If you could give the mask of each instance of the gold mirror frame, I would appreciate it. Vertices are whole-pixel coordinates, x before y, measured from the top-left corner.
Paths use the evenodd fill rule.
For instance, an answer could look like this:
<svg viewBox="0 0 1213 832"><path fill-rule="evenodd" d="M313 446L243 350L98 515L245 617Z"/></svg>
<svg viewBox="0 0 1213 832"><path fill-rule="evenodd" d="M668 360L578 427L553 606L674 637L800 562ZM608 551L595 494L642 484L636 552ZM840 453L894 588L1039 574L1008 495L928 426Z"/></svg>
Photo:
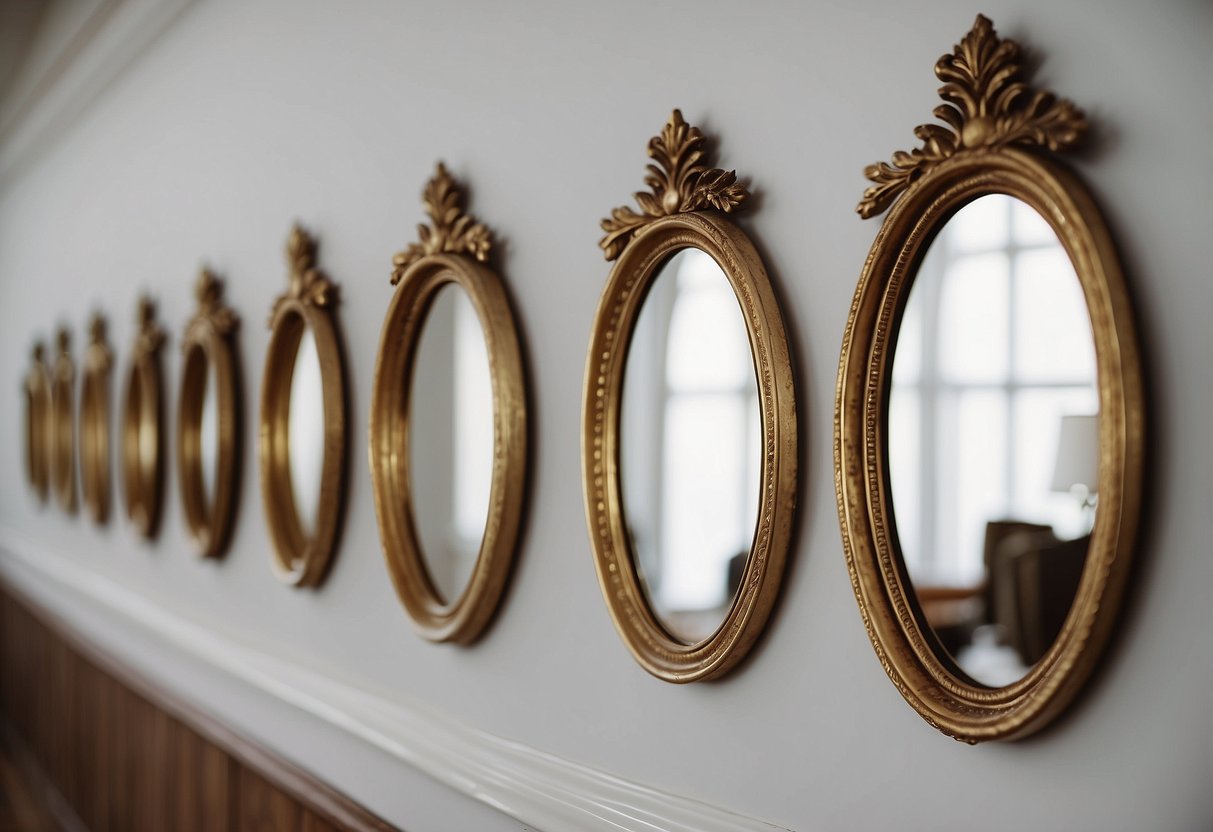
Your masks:
<svg viewBox="0 0 1213 832"><path fill-rule="evenodd" d="M259 428L259 453L262 499L273 544L271 563L276 576L287 585L314 586L322 581L334 552L344 499L346 433L345 422L345 374L333 309L337 301L337 289L316 266L316 241L297 224L288 238L287 257L290 273L288 290L275 301L268 323L271 333L263 376ZM291 476L289 432L290 405L294 366L304 329L312 330L320 366L324 415L324 444L321 485L313 535L306 534L300 523Z"/></svg>
<svg viewBox="0 0 1213 832"><path fill-rule="evenodd" d="M945 103L934 112L953 129L927 124L914 131L924 146L864 170L873 183L856 210L866 219L892 206L874 242L858 285L842 343L835 416L835 480L844 550L861 615L880 662L903 697L935 728L965 742L1025 737L1057 717L1077 695L1093 669L1112 628L1124 590L1138 522L1143 472L1144 408L1140 361L1129 299L1114 246L1097 207L1079 179L1047 155L1071 147L1087 128L1083 114L1071 103L1022 84L1018 44L997 37L989 20L980 16L969 35L935 65ZM942 658L921 612L898 549L887 466L887 411L898 325L917 269L935 235L959 208L980 196L998 193L1021 199L1045 218L1067 251L1085 296L1094 335L1100 405L1098 510L1080 586L1060 635L1045 656L1019 681L1000 689L979 685Z"/></svg>
<svg viewBox="0 0 1213 832"><path fill-rule="evenodd" d="M526 394L520 344L508 298L500 277L487 264L492 243L489 230L463 211L463 195L441 163L422 194L432 224L419 226L420 241L395 256L391 283L397 287L387 310L376 361L371 405L369 459L379 530L388 570L396 590L418 631L429 640L469 644L482 633L498 607L514 557L526 485L527 445ZM466 292L478 316L486 343L493 398L494 454L487 520L478 556L463 593L453 601L445 604L426 568L414 521L408 465L412 366L428 311L440 288L451 282Z"/></svg>
<svg viewBox="0 0 1213 832"><path fill-rule="evenodd" d="M83 501L95 523L100 525L107 523L111 500L110 419L109 384L112 354L106 343L106 327L104 318L99 313L94 315L90 323L90 341L85 354L82 382L80 410L80 464Z"/></svg>
<svg viewBox="0 0 1213 832"><path fill-rule="evenodd" d="M600 587L613 622L636 661L651 674L669 682L684 683L718 677L740 662L759 636L777 599L791 534L797 483L797 432L793 374L782 317L761 258L746 233L723 215L739 208L750 195L733 173L705 167L702 134L675 109L661 134L648 143L649 154L654 160L645 181L653 191L635 194L640 213L622 206L601 223L606 236L599 242L608 261L615 260L595 316L586 367L581 438L584 502ZM696 644L685 644L665 630L648 602L639 577L624 512L620 471L620 411L628 346L640 308L664 261L682 248L697 248L709 254L723 271L739 301L749 340L761 402L762 448L760 495L754 538L740 585L721 624L710 637Z"/></svg>
<svg viewBox="0 0 1213 832"><path fill-rule="evenodd" d="M159 352L166 339L165 333L154 321L154 306L148 297L139 300L137 312L138 331L134 340L122 421L121 467L127 515L142 537L150 540L158 529L163 496L164 462L163 407ZM141 451L145 446L151 449L150 457Z"/></svg>
<svg viewBox="0 0 1213 832"><path fill-rule="evenodd" d="M49 429L51 417L51 386L50 375L45 362L45 346L40 340L34 345L31 355L31 365L25 384L27 406L26 415L26 463L29 482L40 502L44 503L48 500L50 488L50 464Z"/></svg>
<svg viewBox="0 0 1213 832"><path fill-rule="evenodd" d="M225 549L231 531L238 474L239 418L236 358L232 341L238 320L233 310L223 304L221 283L210 271L203 269L196 284L198 311L185 330L181 346L184 357L178 413L177 452L180 491L187 527L195 542L197 554L202 557L218 557ZM201 424L207 372L215 373L217 400L216 468L213 499L208 507L202 471L201 446Z"/></svg>
<svg viewBox="0 0 1213 832"><path fill-rule="evenodd" d="M76 509L74 418L74 384L75 372L70 353L70 331L62 326L57 333L58 354L54 364L51 381L50 436L50 446L49 453L51 486L62 508L70 514L74 514Z"/></svg>

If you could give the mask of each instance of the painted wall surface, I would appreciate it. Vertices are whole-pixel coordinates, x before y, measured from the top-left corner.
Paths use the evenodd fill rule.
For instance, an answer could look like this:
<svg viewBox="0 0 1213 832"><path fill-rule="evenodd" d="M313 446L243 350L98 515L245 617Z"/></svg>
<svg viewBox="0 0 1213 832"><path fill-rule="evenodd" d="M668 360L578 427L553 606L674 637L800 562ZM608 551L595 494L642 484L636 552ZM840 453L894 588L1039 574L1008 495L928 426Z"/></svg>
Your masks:
<svg viewBox="0 0 1213 832"><path fill-rule="evenodd" d="M0 389L17 392L33 339L69 323L78 354L91 310L107 312L118 359L114 399L126 372L138 293L150 291L172 336L165 361L171 425L181 365L177 339L194 307L192 280L203 263L219 272L241 323L246 448L233 546L221 562L197 561L185 533L172 464L162 535L146 545L120 516L104 528L38 504L23 480L21 396L10 394L0 406L0 546L17 539L69 558L82 574L105 576L191 620L338 679L438 709L470 726L593 767L791 829L1202 829L1213 823L1213 609L1211 404L1213 279L1213 7L1204 2L990 2L766 3L320 3L194 3L108 90L0 189ZM967 747L937 734L904 703L876 661L855 606L839 539L832 473L833 393L839 346L856 280L878 225L855 216L864 166L914 144L912 133L937 103L933 62L967 31L977 10L1032 49L1038 80L1088 110L1096 139L1073 160L1102 204L1122 251L1140 322L1151 399L1150 477L1138 566L1118 634L1088 691L1057 726L1026 742ZM594 573L580 492L579 429L585 346L608 267L597 246L599 219L640 189L647 142L675 106L717 140L718 163L747 177L758 197L741 222L759 246L783 303L797 373L803 455L798 518L782 601L754 655L725 681L676 687L651 678L632 661L610 622ZM529 363L534 448L529 506L513 583L493 628L474 648L435 646L414 635L382 565L366 458L371 379L394 253L414 238L421 188L439 157L471 188L471 209L499 234L498 264L512 293ZM253 443L269 306L287 284L283 245L295 218L318 233L321 265L340 286L352 397L351 481L344 535L328 582L316 592L287 589L272 578ZM304 714L138 646L118 625L97 620L94 632L124 655L408 829L520 829L520 824Z"/></svg>

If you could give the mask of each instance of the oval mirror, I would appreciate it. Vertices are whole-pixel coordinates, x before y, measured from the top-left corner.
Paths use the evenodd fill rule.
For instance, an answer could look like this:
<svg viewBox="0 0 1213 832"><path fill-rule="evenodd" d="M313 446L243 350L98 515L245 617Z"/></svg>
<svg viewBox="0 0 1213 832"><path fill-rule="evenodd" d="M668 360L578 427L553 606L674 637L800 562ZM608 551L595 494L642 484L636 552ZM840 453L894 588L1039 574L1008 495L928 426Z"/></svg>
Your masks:
<svg viewBox="0 0 1213 832"><path fill-rule="evenodd" d="M491 374L483 329L469 297L457 284L449 283L438 289L428 310L413 365L410 401L409 473L414 520L427 571L437 593L446 605L454 602L467 587L478 557L487 521L492 477L494 432Z"/></svg>
<svg viewBox="0 0 1213 832"><path fill-rule="evenodd" d="M144 538L151 538L156 533L160 517L163 489L163 411L159 351L165 340L165 333L154 323L154 308L150 298L142 297L137 308L138 330L134 340L122 419L121 468L127 515Z"/></svg>
<svg viewBox="0 0 1213 832"><path fill-rule="evenodd" d="M1114 623L1127 576L1138 520L1143 465L1144 405L1135 330L1119 263L1101 216L1081 182L1046 153L1071 146L1087 127L1073 103L1029 88L1021 81L1018 45L998 38L989 20L981 16L962 44L936 64L946 104L935 111L952 127L920 126L924 147L865 170L872 185L858 207L864 218L889 209L860 278L843 342L835 426L835 467L843 541L854 590L876 652L902 695L932 725L964 742L1020 738L1038 730L1063 711L1082 688Z"/></svg>
<svg viewBox="0 0 1213 832"><path fill-rule="evenodd" d="M237 320L233 311L222 303L222 285L209 271L203 270L196 286L199 309L187 326L182 342L184 359L178 415L177 452L182 502L188 529L195 542L198 554L204 557L215 557L223 553L230 535L239 467L237 463L239 441L236 360L232 341Z"/></svg>
<svg viewBox="0 0 1213 832"><path fill-rule="evenodd" d="M105 340L105 321L99 314L94 316L90 325L90 342L86 352L81 393L80 424L81 481L84 501L94 522L100 524L107 522L110 504L110 448L109 381L112 356Z"/></svg>
<svg viewBox="0 0 1213 832"><path fill-rule="evenodd" d="M623 503L642 587L663 627L686 645L702 642L720 627L737 592L755 534L761 467L761 415L754 364L741 307L725 273L711 257L699 249L688 248L675 253L657 272L634 326L625 366L620 430Z"/></svg>
<svg viewBox="0 0 1213 832"><path fill-rule="evenodd" d="M376 364L371 408L370 463L381 542L394 587L420 633L431 640L469 643L482 633L499 605L514 554L526 484L526 405L521 353L513 316L500 276L486 265L491 245L489 230L462 211L462 194L441 164L423 194L432 225L422 227L421 241L395 256L392 282L397 285L384 322Z"/></svg>
<svg viewBox="0 0 1213 832"><path fill-rule="evenodd" d="M600 243L608 260L616 260L599 303L587 360L582 432L584 498L600 586L613 621L636 661L659 678L680 683L721 676L741 660L762 630L778 594L794 513L797 458L794 387L783 321L761 259L746 234L725 217L749 197L733 172L706 168L703 136L675 110L661 134L650 142L649 192L636 195L640 212L618 207L601 225L607 233Z"/></svg>
<svg viewBox="0 0 1213 832"><path fill-rule="evenodd" d="M1007 195L986 195L962 207L943 227L918 268L901 320L893 362L888 419L889 472L898 543L924 622L934 633L940 652L978 683L998 688L1020 680L1053 644L1076 596L1094 522L1098 483L1098 398L1093 335L1081 285L1065 250L1045 220L1028 205Z"/></svg>
<svg viewBox="0 0 1213 832"><path fill-rule="evenodd" d="M333 309L337 299L336 287L316 267L316 241L296 224L288 240L286 256L291 274L287 291L276 301L270 319L271 337L263 376L259 438L262 496L273 543L272 565L279 578L288 584L314 586L324 579L335 547L344 500L345 452L345 378Z"/></svg>
<svg viewBox="0 0 1213 832"><path fill-rule="evenodd" d="M57 334L58 354L54 364L51 385L50 454L50 471L52 487L62 508L73 514L76 509L74 417L74 392L75 372L70 353L70 332L62 327Z"/></svg>
<svg viewBox="0 0 1213 832"><path fill-rule="evenodd" d="M27 407L26 412L26 455L29 480L39 501L45 502L49 496L50 476L49 426L51 415L51 383L45 360L45 346L40 340L34 346L31 358L31 367L26 380Z"/></svg>

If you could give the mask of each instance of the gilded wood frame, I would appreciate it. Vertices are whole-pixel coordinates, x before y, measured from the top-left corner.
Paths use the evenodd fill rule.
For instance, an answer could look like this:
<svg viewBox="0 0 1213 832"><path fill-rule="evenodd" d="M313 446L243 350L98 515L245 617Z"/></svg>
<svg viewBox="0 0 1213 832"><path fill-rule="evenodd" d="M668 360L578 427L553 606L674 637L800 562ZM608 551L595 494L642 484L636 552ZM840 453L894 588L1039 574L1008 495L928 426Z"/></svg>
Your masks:
<svg viewBox="0 0 1213 832"><path fill-rule="evenodd" d="M83 367L79 424L81 482L83 501L95 523L101 525L108 521L111 499L110 416L110 373L112 365L112 353L106 343L106 327L104 318L98 313L94 315L90 323L90 342L86 350Z"/></svg>
<svg viewBox="0 0 1213 832"><path fill-rule="evenodd" d="M583 496L600 588L613 621L629 651L643 668L664 681L684 683L718 677L737 665L758 638L777 599L791 536L797 485L797 433L794 382L782 316L760 256L745 232L725 217L749 197L733 172L701 166L703 136L675 110L662 133L650 142L648 151L660 167L650 165L647 181L653 192L636 194L641 213L619 207L601 224L607 234L600 243L608 260L618 260L608 278L595 315L586 367L581 436ZM684 248L697 248L709 254L723 270L740 304L753 357L761 407L762 448L760 497L754 538L741 584L722 623L712 635L697 644L685 644L665 630L649 603L639 577L624 512L620 474L620 411L628 346L642 303L666 259Z"/></svg>
<svg viewBox="0 0 1213 832"><path fill-rule="evenodd" d="M222 284L210 271L203 269L195 286L199 309L188 324L180 345L184 355L178 412L177 437L177 459L180 491L187 528L194 541L197 554L202 557L218 557L225 549L231 532L239 470L239 411L236 356L233 341L238 318L222 301ZM216 378L217 412L216 468L213 499L208 502L203 481L201 453L201 424L207 372L214 373Z"/></svg>
<svg viewBox="0 0 1213 832"><path fill-rule="evenodd" d="M162 508L164 472L164 410L159 352L166 339L166 333L154 322L154 306L149 298L142 297L137 308L138 331L133 342L131 363L125 393L121 429L121 467L126 514L143 538L150 539L157 533ZM150 457L141 451L145 447L151 450Z"/></svg>
<svg viewBox="0 0 1213 832"><path fill-rule="evenodd" d="M333 308L337 302L337 289L316 266L316 241L297 224L288 238L287 259L290 270L288 290L275 301L268 323L271 333L263 375L259 424L259 456L262 500L272 540L271 565L276 576L287 585L315 586L323 580L334 552L344 506L346 464L345 373ZM313 533L306 535L300 522L291 476L289 438L290 401L294 366L304 329L312 330L320 367L323 403L324 443L321 486Z"/></svg>
<svg viewBox="0 0 1213 832"><path fill-rule="evenodd" d="M935 728L965 742L1026 737L1058 716L1078 694L1093 668L1114 624L1132 556L1140 508L1145 427L1141 367L1130 301L1112 239L1094 202L1079 179L1045 154L1074 144L1087 125L1073 104L1019 83L1018 46L997 38L989 21L980 16L968 37L936 65L946 105L935 110L956 132L934 125L917 128L924 147L866 170L874 183L857 209L866 219L893 204L874 242L858 284L842 343L835 414L835 480L844 549L861 615L880 662L903 697ZM887 410L897 329L917 268L934 237L957 210L979 196L1007 193L1031 206L1049 223L1071 259L1085 296L1094 335L1100 405L1098 506L1087 561L1073 605L1055 644L1024 678L1006 687L988 688L967 677L943 652L923 618L898 549L887 466Z"/></svg>
<svg viewBox="0 0 1213 832"><path fill-rule="evenodd" d="M50 485L50 455L49 440L51 417L51 387L50 374L46 365L44 344L40 341L34 345L31 355L31 366L26 378L26 460L29 482L40 502L45 503L49 497Z"/></svg>
<svg viewBox="0 0 1213 832"><path fill-rule="evenodd" d="M498 608L514 558L526 487L527 449L527 417L525 379L519 339L505 286L497 273L486 265L491 247L490 231L462 210L462 194L441 163L423 194L432 225L419 227L420 241L395 256L392 283L397 286L385 316L374 374L370 421L369 459L379 530L387 567L397 593L419 633L430 640L468 644L482 634ZM477 560L462 594L450 603L443 600L428 572L415 528L408 463L413 361L429 309L439 289L451 282L467 293L479 319L486 342L493 397L494 455L487 521Z"/></svg>
<svg viewBox="0 0 1213 832"><path fill-rule="evenodd" d="M62 326L57 333L58 354L53 366L51 379L50 438L49 460L51 486L61 507L71 515L76 511L76 489L74 420L74 391L75 371L70 352L70 331Z"/></svg>

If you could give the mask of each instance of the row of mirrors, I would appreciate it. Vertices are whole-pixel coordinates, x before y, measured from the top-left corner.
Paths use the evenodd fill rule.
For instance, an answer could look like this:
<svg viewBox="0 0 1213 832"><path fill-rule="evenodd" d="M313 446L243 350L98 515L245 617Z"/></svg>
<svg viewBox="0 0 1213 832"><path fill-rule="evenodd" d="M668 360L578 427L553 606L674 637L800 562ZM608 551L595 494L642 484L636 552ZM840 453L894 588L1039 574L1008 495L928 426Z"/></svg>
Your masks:
<svg viewBox="0 0 1213 832"><path fill-rule="evenodd" d="M1115 620L1133 547L1141 494L1144 403L1137 341L1118 259L1101 215L1079 178L1055 159L1086 133L1085 115L1069 101L1026 84L1019 47L982 18L938 64L941 122L915 128L922 146L867 168L860 216L886 215L861 274L843 338L836 392L834 457L838 512L851 582L877 657L902 695L933 727L966 742L1023 737L1043 727L1070 703L1090 673ZM589 533L603 597L623 641L644 669L672 683L711 679L735 667L758 638L777 599L791 540L798 483L796 380L777 297L754 242L731 218L751 201L736 173L713 167L702 134L676 111L650 145L645 189L603 221L601 247L611 267L594 321L586 365L582 424L583 488ZM423 193L429 219L416 242L395 257L370 406L369 462L379 530L391 580L420 633L435 641L472 642L492 619L510 571L526 492L527 394L518 334L503 280L491 266L492 235L463 208L461 192L441 165ZM261 492L279 578L312 587L323 579L338 541L348 469L347 383L338 328L339 289L318 266L315 241L297 227L287 242L288 288L272 307L257 429ZM242 435L237 404L236 314L224 304L220 282L204 271L197 284L198 311L185 328L175 448L184 515L202 556L220 555L229 539ZM74 509L74 438L78 435L83 498L95 520L105 521L109 500L108 346L98 317L85 353L78 434L73 429L74 368L65 331L53 359L36 347L28 383L28 470L34 488ZM142 535L154 535L160 513L166 438L158 356L166 337L143 301L122 404L119 457L127 514Z"/></svg>

